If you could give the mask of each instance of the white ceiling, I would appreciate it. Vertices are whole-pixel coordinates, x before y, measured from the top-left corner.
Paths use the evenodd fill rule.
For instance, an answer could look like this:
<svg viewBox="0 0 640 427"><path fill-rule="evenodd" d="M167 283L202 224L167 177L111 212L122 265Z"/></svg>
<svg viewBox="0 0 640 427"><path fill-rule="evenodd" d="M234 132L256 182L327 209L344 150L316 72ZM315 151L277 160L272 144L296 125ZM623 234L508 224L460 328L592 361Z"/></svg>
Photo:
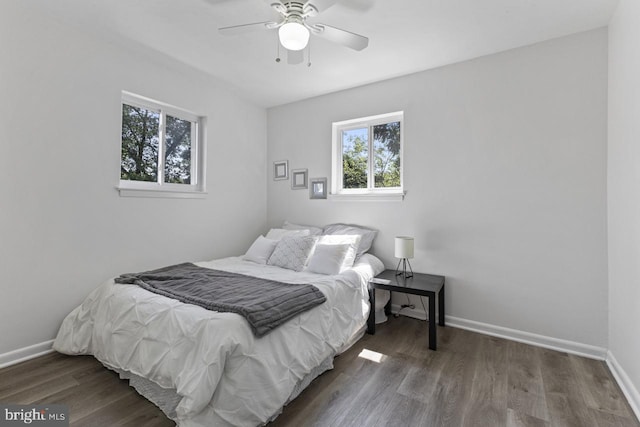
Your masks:
<svg viewBox="0 0 640 427"><path fill-rule="evenodd" d="M160 52L215 76L235 86L260 106L269 107L436 67L607 25L618 0L341 0L309 22L320 22L370 37L369 47L360 52L311 36L311 67L287 64L285 54L282 62L276 64L277 30L255 32L239 36L223 36L216 31L219 27L277 19L277 15L265 0L40 0L39 5L58 18L85 31L93 31L118 42L130 43Z"/></svg>

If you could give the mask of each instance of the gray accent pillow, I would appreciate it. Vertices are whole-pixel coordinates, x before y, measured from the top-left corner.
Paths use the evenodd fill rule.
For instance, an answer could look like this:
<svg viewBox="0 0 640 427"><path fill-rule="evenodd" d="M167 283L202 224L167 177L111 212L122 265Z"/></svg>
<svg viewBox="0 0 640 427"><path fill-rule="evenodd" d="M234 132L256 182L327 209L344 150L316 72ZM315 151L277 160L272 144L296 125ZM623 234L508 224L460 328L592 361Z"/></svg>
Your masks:
<svg viewBox="0 0 640 427"><path fill-rule="evenodd" d="M258 237L247 251L243 258L243 259L254 262L260 264L266 264L269 258L272 254L278 242L277 240L268 239L262 236L258 236Z"/></svg>
<svg viewBox="0 0 640 427"><path fill-rule="evenodd" d="M282 228L286 229L287 230L307 230L309 231L309 235L321 235L323 230L322 228L314 226L298 224L289 222L285 220L285 221Z"/></svg>
<svg viewBox="0 0 640 427"><path fill-rule="evenodd" d="M316 243L316 237L312 236L307 236L303 237L283 237L276 246L275 249L267 262L268 265L272 265L296 271L302 271Z"/></svg>

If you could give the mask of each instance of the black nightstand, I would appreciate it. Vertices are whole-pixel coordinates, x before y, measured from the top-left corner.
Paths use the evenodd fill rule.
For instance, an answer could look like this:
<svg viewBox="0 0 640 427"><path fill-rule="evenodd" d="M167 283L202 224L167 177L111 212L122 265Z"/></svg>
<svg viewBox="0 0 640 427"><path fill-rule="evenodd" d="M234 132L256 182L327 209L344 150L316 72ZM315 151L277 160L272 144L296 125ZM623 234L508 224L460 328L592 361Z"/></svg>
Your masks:
<svg viewBox="0 0 640 427"><path fill-rule="evenodd" d="M438 301L438 324L445 327L445 277L437 275L413 273L413 277L405 278L401 275L397 276L395 270L386 270L370 280L368 288L371 307L368 320L368 326L367 330L369 334L375 334L375 289L381 289L388 290L392 292L399 292L429 297L428 298L429 330L429 349L436 350L437 345L437 331L435 319L435 300L437 295Z"/></svg>

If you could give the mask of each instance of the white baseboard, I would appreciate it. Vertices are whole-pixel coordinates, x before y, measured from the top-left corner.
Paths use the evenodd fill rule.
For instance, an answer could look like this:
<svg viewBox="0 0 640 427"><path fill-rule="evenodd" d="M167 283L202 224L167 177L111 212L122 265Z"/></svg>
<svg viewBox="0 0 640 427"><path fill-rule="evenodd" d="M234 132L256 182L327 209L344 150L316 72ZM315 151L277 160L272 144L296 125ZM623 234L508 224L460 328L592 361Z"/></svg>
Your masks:
<svg viewBox="0 0 640 427"><path fill-rule="evenodd" d="M607 355L607 349L600 347L575 342L508 328L449 316L445 316L446 325L484 334L498 337L550 349L604 361ZM422 320L426 320L426 314L424 311L410 308L405 308L400 312L404 315ZM393 313L397 313L401 306L392 303L391 309Z"/></svg>
<svg viewBox="0 0 640 427"><path fill-rule="evenodd" d="M2 354L0 354L0 368L6 367L31 359L53 352L52 345L55 340L51 340L26 347Z"/></svg>
<svg viewBox="0 0 640 427"><path fill-rule="evenodd" d="M477 332L528 344L598 360L605 360L607 352L606 348L546 336L518 330L452 317L446 316L447 325Z"/></svg>
<svg viewBox="0 0 640 427"><path fill-rule="evenodd" d="M606 362L609 368L628 401L636 417L640 421L640 393L624 370L619 364L612 353L609 350L607 353Z"/></svg>

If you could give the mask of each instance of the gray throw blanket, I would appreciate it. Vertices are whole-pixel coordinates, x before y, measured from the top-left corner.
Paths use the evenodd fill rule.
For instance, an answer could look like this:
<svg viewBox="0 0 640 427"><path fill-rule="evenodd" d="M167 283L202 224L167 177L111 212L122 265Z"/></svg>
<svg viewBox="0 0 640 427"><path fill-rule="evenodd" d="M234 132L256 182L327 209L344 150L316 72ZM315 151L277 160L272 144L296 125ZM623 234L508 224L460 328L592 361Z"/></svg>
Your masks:
<svg viewBox="0 0 640 427"><path fill-rule="evenodd" d="M135 284L151 292L218 312L233 312L245 317L257 337L263 336L295 316L324 302L327 298L312 284L290 284L234 273L199 267L189 262L146 272L124 274L114 280L118 284Z"/></svg>

